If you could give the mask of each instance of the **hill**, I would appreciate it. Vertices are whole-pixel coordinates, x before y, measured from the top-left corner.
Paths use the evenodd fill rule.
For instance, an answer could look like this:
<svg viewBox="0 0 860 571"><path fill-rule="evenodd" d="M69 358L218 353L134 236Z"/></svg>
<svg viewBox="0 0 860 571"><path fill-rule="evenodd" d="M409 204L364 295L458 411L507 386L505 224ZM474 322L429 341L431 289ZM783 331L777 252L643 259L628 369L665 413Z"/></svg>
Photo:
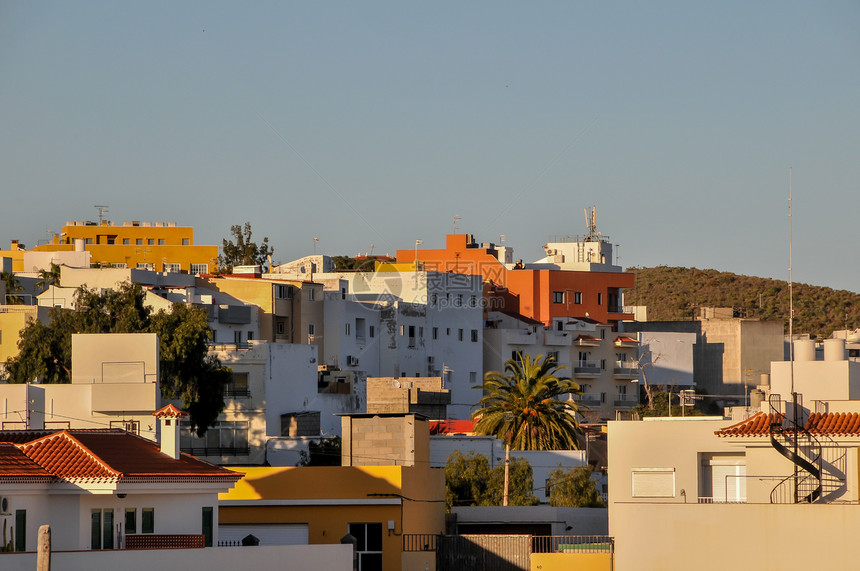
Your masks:
<svg viewBox="0 0 860 571"><path fill-rule="evenodd" d="M660 266L649 268L630 268L626 271L636 274L635 287L625 291L625 305L647 305L647 320L689 320L698 306L735 307L746 317L783 321L788 330L789 296L787 281L739 275L727 272L689 268ZM794 332L826 337L834 330L860 328L860 295L849 291L794 283Z"/></svg>

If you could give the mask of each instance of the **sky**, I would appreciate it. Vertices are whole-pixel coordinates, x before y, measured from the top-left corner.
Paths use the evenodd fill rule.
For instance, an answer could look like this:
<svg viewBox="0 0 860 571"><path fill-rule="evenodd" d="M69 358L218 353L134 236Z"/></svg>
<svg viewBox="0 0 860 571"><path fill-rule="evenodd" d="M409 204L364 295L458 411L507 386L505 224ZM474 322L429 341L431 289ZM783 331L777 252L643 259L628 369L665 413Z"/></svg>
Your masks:
<svg viewBox="0 0 860 571"><path fill-rule="evenodd" d="M440 248L459 215L458 231L515 248L514 257L535 261L551 236L585 234L584 208L597 207L597 229L618 247L620 266L692 266L787 280L789 251L788 193L791 185L794 281L860 292L860 264L855 261L860 165L860 6L856 1L596 2L453 2L125 2L0 0L0 249L16 238L32 247L69 220L97 220L95 205L109 205L109 220L172 221L195 228L195 244L220 244L233 224L251 223L255 239L268 237L278 264L318 251L329 255L392 254L398 249Z"/></svg>

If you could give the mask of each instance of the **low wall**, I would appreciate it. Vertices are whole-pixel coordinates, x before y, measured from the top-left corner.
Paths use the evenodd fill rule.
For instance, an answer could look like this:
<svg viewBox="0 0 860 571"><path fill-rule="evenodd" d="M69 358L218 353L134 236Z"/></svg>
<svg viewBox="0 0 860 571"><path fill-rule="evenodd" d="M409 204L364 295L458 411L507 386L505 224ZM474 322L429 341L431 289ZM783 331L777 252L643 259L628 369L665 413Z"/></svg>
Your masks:
<svg viewBox="0 0 860 571"><path fill-rule="evenodd" d="M207 548L203 549L143 550L71 551L53 553L51 557L51 568L66 571L91 571L95 569L122 569L126 571L151 571L155 569L205 569L209 571L234 571L238 569L254 569L305 570L320 569L342 571L352 571L352 545L328 545L272 546ZM36 568L36 553L0 553L0 568L4 571L31 571Z"/></svg>
<svg viewBox="0 0 860 571"><path fill-rule="evenodd" d="M577 571L613 571L613 555L609 553L532 553L530 564L530 571L567 571L575 569Z"/></svg>

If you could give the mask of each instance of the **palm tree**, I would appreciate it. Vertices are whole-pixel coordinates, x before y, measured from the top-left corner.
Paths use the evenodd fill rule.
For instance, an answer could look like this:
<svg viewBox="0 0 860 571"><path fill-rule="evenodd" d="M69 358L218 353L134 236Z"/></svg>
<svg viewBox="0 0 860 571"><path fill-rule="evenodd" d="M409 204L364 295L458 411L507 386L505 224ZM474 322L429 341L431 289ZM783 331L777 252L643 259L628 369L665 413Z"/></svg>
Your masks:
<svg viewBox="0 0 860 571"><path fill-rule="evenodd" d="M504 500L507 499L507 472L510 449L521 450L542 450L579 449L577 438L580 428L575 416L579 409L573 400L561 400L564 395L582 394L579 385L569 378L558 376L558 371L565 368L558 366L553 358L540 355L533 360L530 355L518 353L518 358L506 361L504 373L492 371L486 373L483 386L484 394L478 404L479 408L471 414L473 420L477 419L474 431L479 434L496 436L506 443L506 471Z"/></svg>
<svg viewBox="0 0 860 571"><path fill-rule="evenodd" d="M5 287L5 299L0 300L0 303L13 305L18 304L23 304L24 302L20 296L15 295L15 292L23 291L23 288L20 282L16 277L13 272L0 272L0 281L2 281Z"/></svg>
<svg viewBox="0 0 860 571"><path fill-rule="evenodd" d="M47 290L51 285L58 284L60 280L61 271L60 266L52 262L50 270L40 269L38 273L40 279L36 282L35 286Z"/></svg>

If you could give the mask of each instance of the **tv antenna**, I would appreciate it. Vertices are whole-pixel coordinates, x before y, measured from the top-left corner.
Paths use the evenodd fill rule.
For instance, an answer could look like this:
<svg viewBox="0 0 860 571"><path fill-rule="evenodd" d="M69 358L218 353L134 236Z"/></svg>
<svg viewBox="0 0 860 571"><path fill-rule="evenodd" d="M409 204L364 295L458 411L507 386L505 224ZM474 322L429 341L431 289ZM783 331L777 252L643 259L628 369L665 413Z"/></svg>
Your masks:
<svg viewBox="0 0 860 571"><path fill-rule="evenodd" d="M104 216L104 214L108 212L109 206L105 205L94 205L94 208L97 208L98 210L99 225L101 226L103 222Z"/></svg>
<svg viewBox="0 0 860 571"><path fill-rule="evenodd" d="M586 224L588 231L585 241L589 242L598 241L600 240L600 233L596 231L596 206L592 207L591 215L589 217L588 208L584 209Z"/></svg>
<svg viewBox="0 0 860 571"><path fill-rule="evenodd" d="M453 217L453 233L456 234L458 233L458 225L457 227L458 222L462 219L460 215L456 214Z"/></svg>

